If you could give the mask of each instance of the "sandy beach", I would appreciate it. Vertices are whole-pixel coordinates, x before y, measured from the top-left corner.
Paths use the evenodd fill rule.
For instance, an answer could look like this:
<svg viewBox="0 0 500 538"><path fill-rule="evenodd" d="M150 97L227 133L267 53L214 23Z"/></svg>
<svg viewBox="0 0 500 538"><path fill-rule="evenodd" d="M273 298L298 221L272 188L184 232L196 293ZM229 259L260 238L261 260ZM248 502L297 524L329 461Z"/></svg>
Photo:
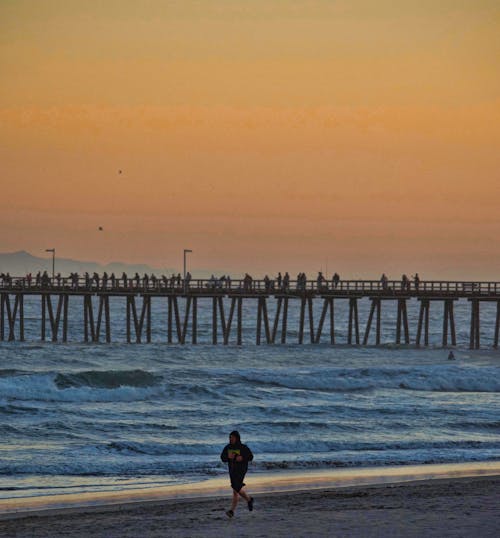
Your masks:
<svg viewBox="0 0 500 538"><path fill-rule="evenodd" d="M50 538L66 536L79 537L213 537L238 536L242 537L385 536L498 536L500 531L500 476L429 480L379 485L267 493L255 495L255 512L249 512L245 504L240 505L234 519L228 519L223 511L229 506L230 496L180 500L154 501L115 506L57 510L46 514L24 515L0 521L0 536Z"/></svg>

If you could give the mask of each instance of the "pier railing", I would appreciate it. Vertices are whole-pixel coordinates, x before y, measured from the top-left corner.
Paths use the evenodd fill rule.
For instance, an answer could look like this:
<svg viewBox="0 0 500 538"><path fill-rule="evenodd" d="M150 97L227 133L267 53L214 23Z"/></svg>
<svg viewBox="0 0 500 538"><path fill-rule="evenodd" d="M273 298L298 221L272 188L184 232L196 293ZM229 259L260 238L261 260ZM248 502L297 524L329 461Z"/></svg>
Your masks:
<svg viewBox="0 0 500 538"><path fill-rule="evenodd" d="M383 282L379 280L339 280L338 282L310 280L303 281L293 280L286 282L274 280L257 279L253 280L223 278L219 279L196 279L186 280L174 278L137 279L133 278L121 279L87 279L83 278L73 279L66 277L49 279L42 283L26 277L9 277L8 280L0 280L0 291L21 291L39 293L46 291L57 292L79 292L140 293L218 293L273 294L311 292L319 295L328 294L395 295L407 295L411 296L443 294L460 297L489 296L500 296L500 282L482 281L444 281L424 280L417 282L412 281L390 280Z"/></svg>

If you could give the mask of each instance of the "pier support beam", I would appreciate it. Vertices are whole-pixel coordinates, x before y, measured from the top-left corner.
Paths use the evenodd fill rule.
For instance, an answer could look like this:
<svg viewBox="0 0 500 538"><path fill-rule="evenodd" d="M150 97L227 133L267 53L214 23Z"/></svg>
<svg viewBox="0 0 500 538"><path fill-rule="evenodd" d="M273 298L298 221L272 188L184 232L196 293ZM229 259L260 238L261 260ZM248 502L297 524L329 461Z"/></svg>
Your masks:
<svg viewBox="0 0 500 538"><path fill-rule="evenodd" d="M444 302L443 327L442 340L442 346L447 348L448 342L448 329L451 337L451 345L456 346L456 334L454 318L454 299L445 299Z"/></svg>
<svg viewBox="0 0 500 538"><path fill-rule="evenodd" d="M237 299L236 297L231 297L231 300L229 314L225 328L223 336L223 341L224 345L228 345L229 341L230 332L234 315Z"/></svg>
<svg viewBox="0 0 500 538"><path fill-rule="evenodd" d="M136 303L134 294L127 297L127 343L131 343L132 340L131 335L131 327L134 327L135 343L142 343L142 335L145 322L146 324L146 340L149 344L151 340L151 296L147 295L143 296L142 306L140 315L138 315ZM181 336L181 331L178 311L177 309L176 316L178 337L180 342ZM98 331L96 330L97 340L98 342L99 335ZM102 305L100 305L99 313L101 313ZM100 329L100 323L97 328Z"/></svg>
<svg viewBox="0 0 500 538"><path fill-rule="evenodd" d="M193 344L197 344L197 297L192 297L192 342Z"/></svg>
<svg viewBox="0 0 500 538"><path fill-rule="evenodd" d="M271 336L270 332L266 297L259 297L258 300L257 319L256 342L257 346L261 344L261 336L262 322L264 325L265 335L266 339L266 343L271 343Z"/></svg>
<svg viewBox="0 0 500 538"><path fill-rule="evenodd" d="M20 293L16 293L14 296L14 303L12 308L9 293L2 293L0 301L0 341L5 341L5 324L7 321L8 335L8 340L13 342L16 338L15 333L16 320L19 318L19 340L24 342L24 296Z"/></svg>
<svg viewBox="0 0 500 538"><path fill-rule="evenodd" d="M85 294L83 303L84 311L84 340L86 343L89 342L89 335L92 342L96 342L95 326L94 321L94 316L92 302L92 296L89 294ZM44 315L42 319L44 322Z"/></svg>
<svg viewBox="0 0 500 538"><path fill-rule="evenodd" d="M407 298L399 298L398 301L397 322L396 333L396 344L401 344L401 334L403 330L404 336L404 342L407 346L410 342L409 331L407 309Z"/></svg>
<svg viewBox="0 0 500 538"><path fill-rule="evenodd" d="M237 310L237 345L242 345L242 307L243 299L242 297L238 297Z"/></svg>
<svg viewBox="0 0 500 538"><path fill-rule="evenodd" d="M429 345L429 315L430 303L429 299L419 299L420 303L419 317L417 329L416 340L416 345L418 348L421 344L422 329L424 332L424 345L427 346Z"/></svg>
<svg viewBox="0 0 500 538"><path fill-rule="evenodd" d="M376 336L375 345L380 345L381 337L381 299L371 297L371 306L363 340L363 345L367 345L372 324L374 314L376 314Z"/></svg>
<svg viewBox="0 0 500 538"><path fill-rule="evenodd" d="M45 302L47 310L51 332L51 338L54 343L58 340L59 329L61 318L61 314L63 314L63 341L67 342L67 326L68 322L67 318L68 310L68 298L67 294L58 294L57 306L54 313L52 302L52 295L47 294Z"/></svg>
<svg viewBox="0 0 500 538"><path fill-rule="evenodd" d="M282 320L281 339L281 343L284 344L286 343L287 330L288 316L288 307L289 299L290 298L286 297L283 300L283 313Z"/></svg>
<svg viewBox="0 0 500 538"><path fill-rule="evenodd" d="M329 319L330 321L330 342L333 346L335 344L334 323L334 301L333 297L325 297L324 299L322 312L320 318L316 335L315 339L315 343L319 344L320 342L324 324L328 310L330 313Z"/></svg>
<svg viewBox="0 0 500 538"><path fill-rule="evenodd" d="M493 348L498 348L499 343L500 323L500 299L498 302L497 300L496 319L495 326L494 339Z"/></svg>
<svg viewBox="0 0 500 538"><path fill-rule="evenodd" d="M180 344L185 344L189 318L191 307L192 299L191 295L186 298L186 304L182 331L181 340Z"/></svg>
<svg viewBox="0 0 500 538"><path fill-rule="evenodd" d="M278 297L277 299L277 303L275 315L272 332L271 339L271 343L274 344L276 340L276 337L279 323L279 319L282 307L283 299L283 297Z"/></svg>
<svg viewBox="0 0 500 538"><path fill-rule="evenodd" d="M470 340L469 345L470 349L480 349L480 301L477 299L470 299L471 307L471 315L470 336Z"/></svg>
<svg viewBox="0 0 500 538"><path fill-rule="evenodd" d="M217 344L217 298L213 296L212 301L212 344L215 345Z"/></svg>
<svg viewBox="0 0 500 538"><path fill-rule="evenodd" d="M312 297L302 297L301 300L300 312L299 331L298 343L303 345L304 337L305 322L306 304L308 308L309 325L310 341L312 343L316 342L315 341L314 327L313 316L313 312Z"/></svg>
<svg viewBox="0 0 500 538"><path fill-rule="evenodd" d="M354 332L355 342L358 346L360 342L359 326L358 309L358 298L349 298L349 311L348 334L348 344L352 345L353 341L353 330Z"/></svg>

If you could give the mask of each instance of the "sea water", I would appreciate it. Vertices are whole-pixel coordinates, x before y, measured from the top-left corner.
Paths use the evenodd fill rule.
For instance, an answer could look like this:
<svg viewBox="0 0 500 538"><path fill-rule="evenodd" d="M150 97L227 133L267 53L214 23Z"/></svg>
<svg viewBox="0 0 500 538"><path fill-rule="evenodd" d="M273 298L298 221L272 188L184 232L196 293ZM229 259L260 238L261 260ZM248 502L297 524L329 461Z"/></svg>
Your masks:
<svg viewBox="0 0 500 538"><path fill-rule="evenodd" d="M211 303L199 301L199 345L166 345L166 307L162 301L153 302L153 344L125 344L125 301L112 299L112 344L82 344L82 300L71 298L69 336L75 343L40 343L39 299L31 298L25 305L27 342L0 343L0 499L73 492L147 488L198 481L227 473L219 457L230 431L237 428L256 456L250 471L255 473L286 469L290 471L493 460L500 460L500 353L491 348L495 315L493 305L482 308L482 350L468 350L469 303L458 303L455 311L458 345L454 350L455 360L448 360L449 350L441 349L442 305L431 310L431 347L394 346L396 305L383 304L382 346L346 346L347 306L336 302L336 347L326 343L297 345L299 307L291 306L286 345L255 345L255 304L248 300L244 310L243 346L234 345L234 332L229 346L211 345ZM410 304L410 332L414 342L418 304ZM368 314L369 302L360 301L360 324L363 331ZM319 301L314 310L316 326L320 310Z"/></svg>

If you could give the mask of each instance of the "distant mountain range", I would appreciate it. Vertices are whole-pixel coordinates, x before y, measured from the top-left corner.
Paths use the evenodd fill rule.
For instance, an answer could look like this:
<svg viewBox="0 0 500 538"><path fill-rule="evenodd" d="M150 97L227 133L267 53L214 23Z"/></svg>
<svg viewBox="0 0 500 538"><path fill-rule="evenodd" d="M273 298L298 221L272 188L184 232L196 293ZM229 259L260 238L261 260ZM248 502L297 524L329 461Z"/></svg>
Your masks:
<svg viewBox="0 0 500 538"><path fill-rule="evenodd" d="M60 258L56 256L55 273L59 272L63 275L67 275L72 272L77 272L80 274L87 272L91 273L96 272L101 274L105 271L109 273L114 272L117 276L124 272L131 275L137 272L142 275L144 273L154 273L158 275L163 274L169 275L179 271L172 268L154 268L145 264L130 264L119 262L115 262L105 265L100 264L95 262L75 260L66 258ZM47 258L43 258L34 256L25 251L20 251L11 253L0 253L0 272L6 273L8 272L13 276L21 276L30 272L33 273L46 270L51 274L52 268L52 259L49 252Z"/></svg>

